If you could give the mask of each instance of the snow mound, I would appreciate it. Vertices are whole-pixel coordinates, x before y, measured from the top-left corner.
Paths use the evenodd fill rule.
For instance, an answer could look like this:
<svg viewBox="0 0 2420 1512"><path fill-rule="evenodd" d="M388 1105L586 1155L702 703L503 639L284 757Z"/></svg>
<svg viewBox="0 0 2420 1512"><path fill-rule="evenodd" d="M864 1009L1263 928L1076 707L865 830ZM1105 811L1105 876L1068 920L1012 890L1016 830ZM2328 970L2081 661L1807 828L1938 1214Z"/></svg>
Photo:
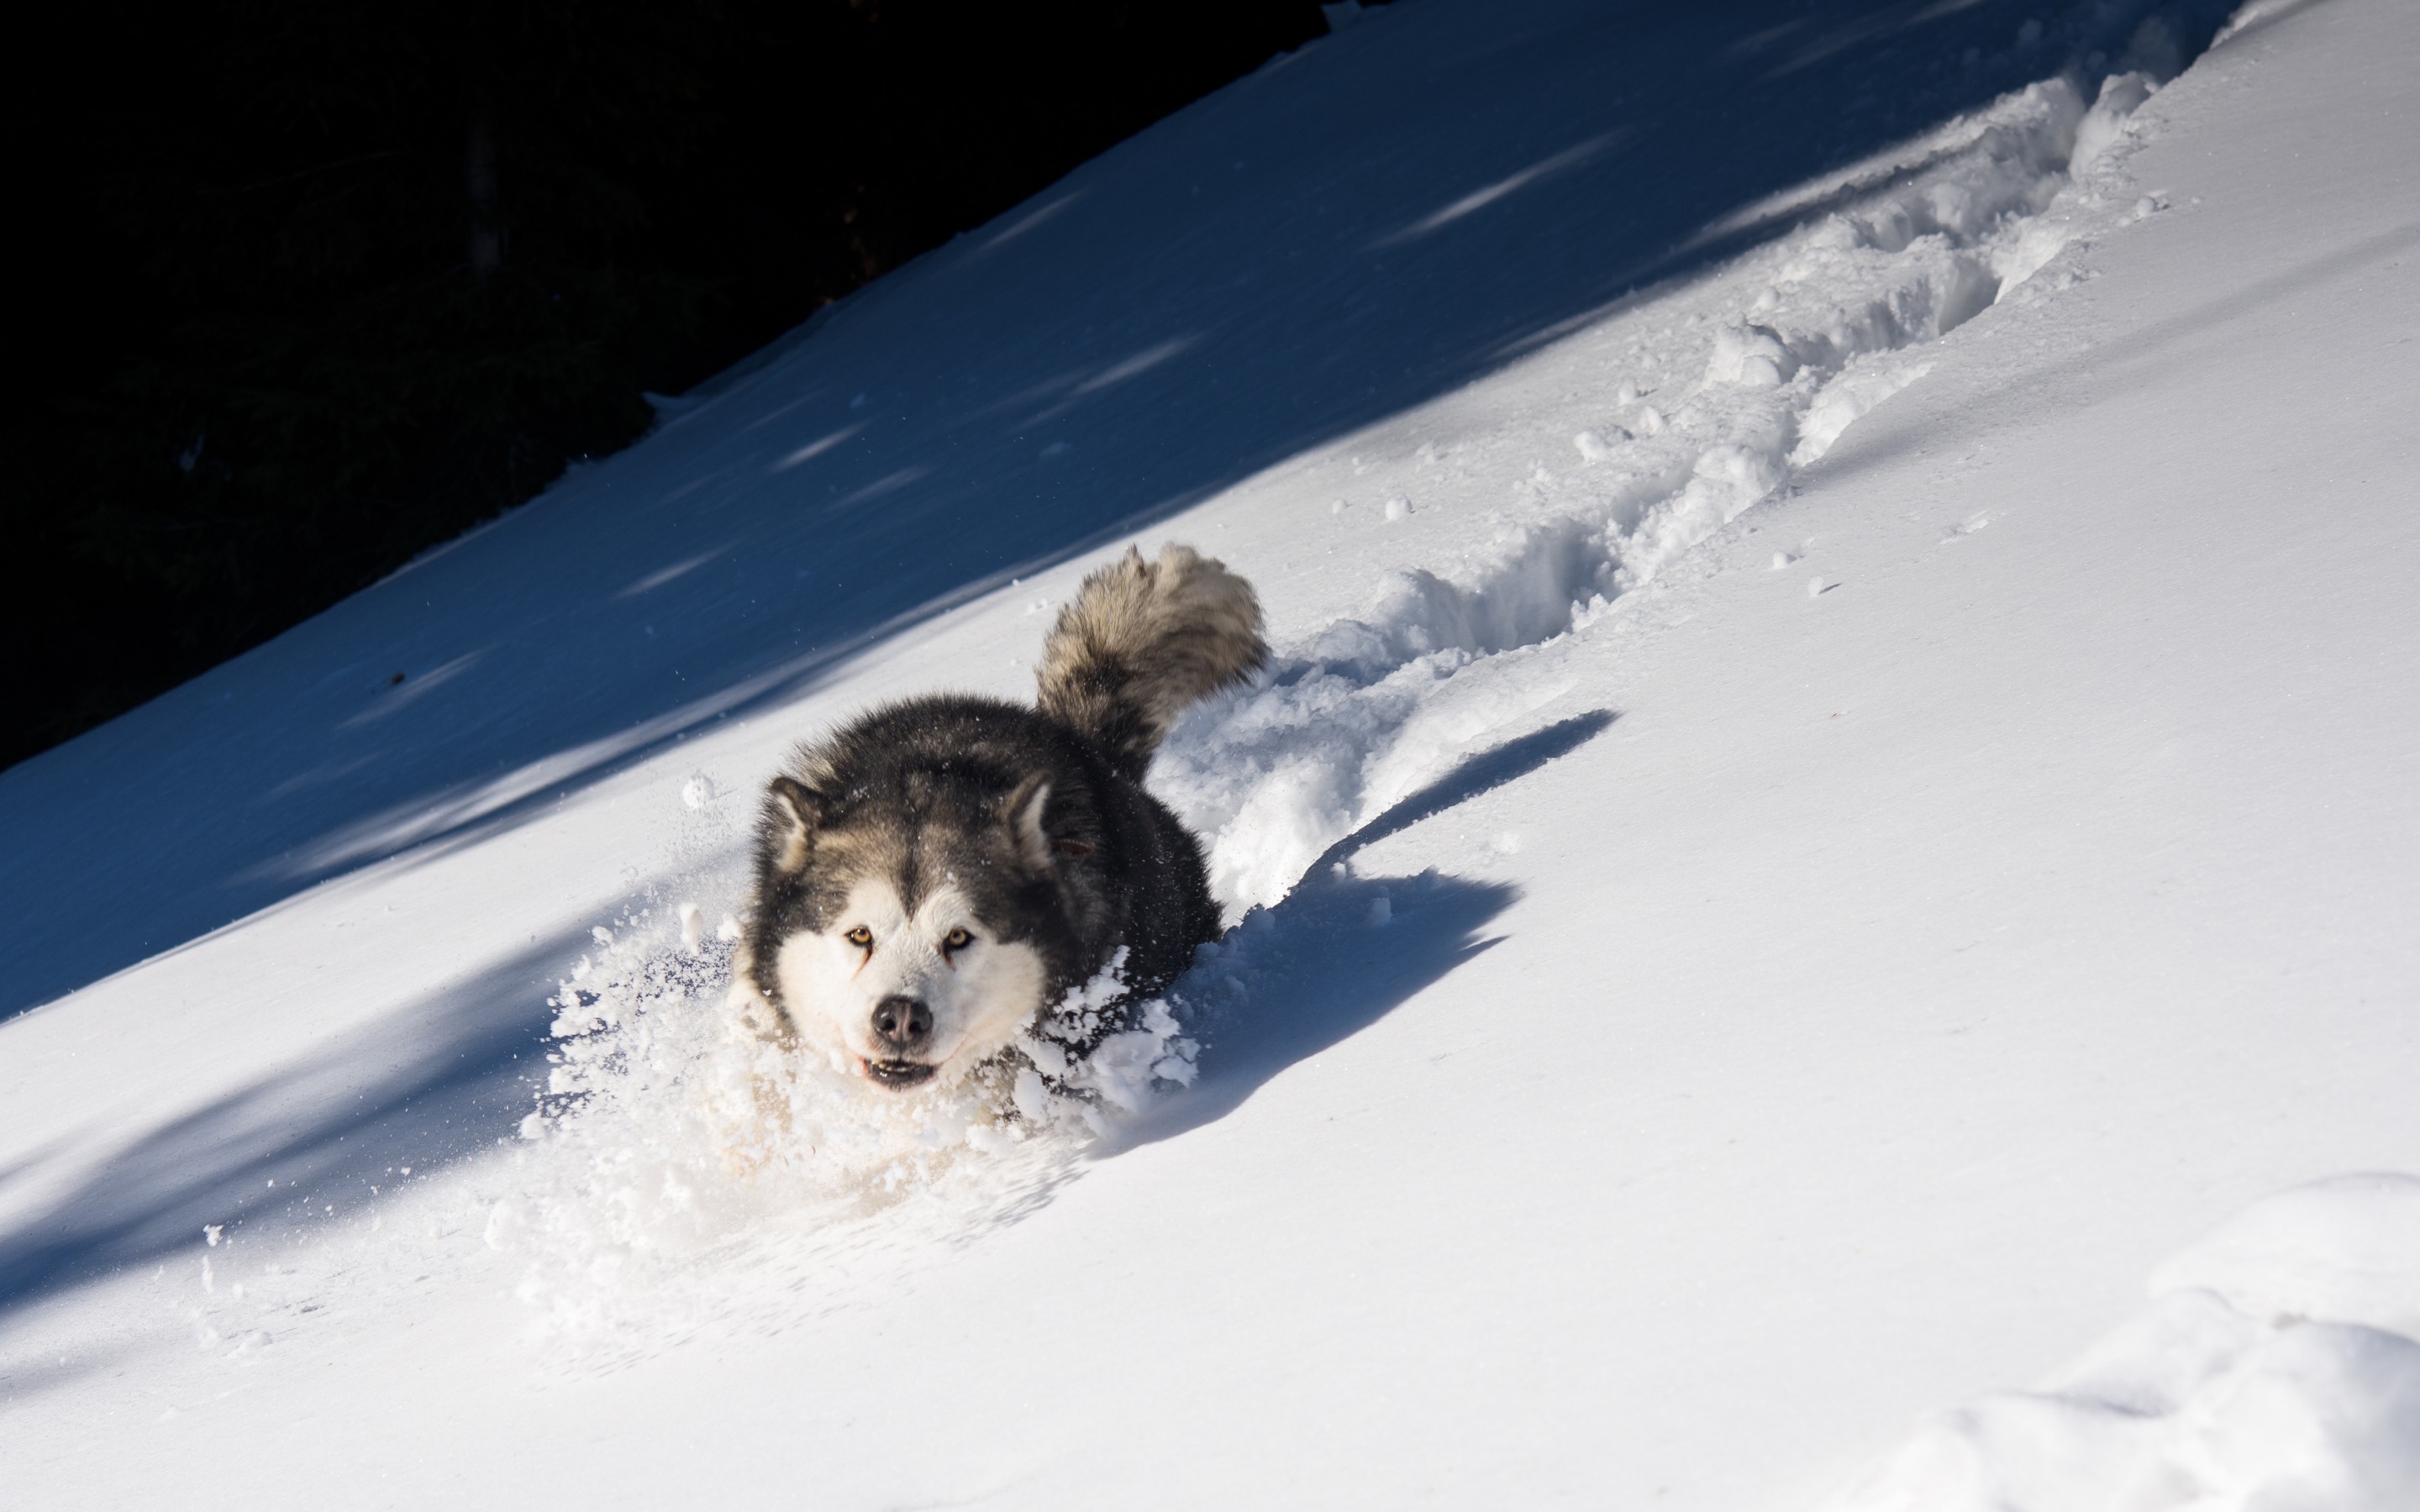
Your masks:
<svg viewBox="0 0 2420 1512"><path fill-rule="evenodd" d="M2269 1196L2153 1272L2153 1304L2035 1392L1996 1394L1933 1419L1861 1484L1826 1504L1826 1512L2390 1512L2420 1506L2420 1177L2386 1174L2339 1177Z"/></svg>

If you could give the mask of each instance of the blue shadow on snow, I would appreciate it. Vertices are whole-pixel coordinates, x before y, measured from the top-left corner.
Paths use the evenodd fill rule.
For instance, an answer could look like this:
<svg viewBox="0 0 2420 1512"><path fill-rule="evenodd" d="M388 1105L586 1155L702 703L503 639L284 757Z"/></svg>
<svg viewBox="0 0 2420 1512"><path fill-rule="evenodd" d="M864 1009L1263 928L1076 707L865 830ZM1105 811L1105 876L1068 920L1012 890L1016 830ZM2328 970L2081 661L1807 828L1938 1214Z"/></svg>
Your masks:
<svg viewBox="0 0 2420 1512"><path fill-rule="evenodd" d="M546 940L468 981L441 990L292 1067L152 1129L83 1175L0 1236L0 1317L95 1275L191 1249L209 1224L236 1231L348 1219L365 1205L513 1134L545 1074L556 970L588 943L584 934ZM39 1163L0 1173L0 1185Z"/></svg>
<svg viewBox="0 0 2420 1512"><path fill-rule="evenodd" d="M1203 1040L1202 1080L1111 1142L1109 1152L1171 1137L1228 1115L1276 1075L1358 1033L1501 938L1482 932L1518 895L1511 885L1428 872L1416 877L1371 878L1351 875L1343 864L1360 849L1529 774L1597 735L1617 718L1610 711L1590 711L1466 758L1446 776L1404 798L1326 853L1287 898L1230 932L1218 961L1176 990L1181 999L1192 995L1193 1029Z"/></svg>
<svg viewBox="0 0 2420 1512"><path fill-rule="evenodd" d="M1761 0L1699 8L1606 0L1405 0L1271 65L1092 162L1021 208L883 279L692 395L648 439L310 622L101 729L0 774L0 1018L56 997L337 875L405 852L475 842L722 719L775 711L823 682L854 652L986 590L1142 531L1257 472L1463 386L1662 280L1687 277L1795 222L1753 214L1767 198L2058 70L2114 69L2143 38L2189 61L2235 0Z"/></svg>

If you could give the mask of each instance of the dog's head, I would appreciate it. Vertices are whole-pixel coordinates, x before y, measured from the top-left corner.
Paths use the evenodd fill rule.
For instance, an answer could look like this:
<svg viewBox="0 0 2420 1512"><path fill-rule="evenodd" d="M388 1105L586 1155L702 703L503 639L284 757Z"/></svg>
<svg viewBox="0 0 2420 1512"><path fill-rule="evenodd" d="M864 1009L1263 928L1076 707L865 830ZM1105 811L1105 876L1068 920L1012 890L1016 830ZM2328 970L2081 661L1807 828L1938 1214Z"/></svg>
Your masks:
<svg viewBox="0 0 2420 1512"><path fill-rule="evenodd" d="M900 1090L955 1080L1002 1050L1084 972L1080 897L1066 872L1086 864L1096 843L1082 805L1042 775L985 773L942 764L851 782L808 765L806 780L780 776L771 782L758 836L757 893L744 966L754 988L804 1043L837 1056L848 1069L879 1088Z"/></svg>

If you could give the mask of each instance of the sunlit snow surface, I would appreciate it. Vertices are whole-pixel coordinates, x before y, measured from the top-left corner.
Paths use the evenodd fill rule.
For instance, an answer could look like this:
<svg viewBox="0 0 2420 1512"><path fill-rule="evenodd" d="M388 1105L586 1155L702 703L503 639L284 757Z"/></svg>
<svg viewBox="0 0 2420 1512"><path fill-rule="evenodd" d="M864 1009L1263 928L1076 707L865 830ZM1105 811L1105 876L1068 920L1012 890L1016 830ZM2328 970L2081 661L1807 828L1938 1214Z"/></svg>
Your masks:
<svg viewBox="0 0 2420 1512"><path fill-rule="evenodd" d="M2126 23L2065 74L2040 22L1973 7L1722 38L1720 66L1769 94L1846 49L1976 10L2034 75L1842 170L1728 204L1641 288L1618 285L1503 344L1470 381L1360 422L1010 578L971 584L834 652L758 654L759 600L939 562L1001 521L934 504L971 471L1126 492L1151 447L1214 452L1247 427L1216 383L1320 351L1077 301L1086 356L990 389L979 272L1016 248L1058 257L1211 189L1218 227L1175 239L1168 296L1251 312L1261 212L1229 147L1344 75L1373 100L1489 75L1480 10L1409 0L1158 130L684 406L654 439L261 658L262 676L427 590L450 597L402 700L364 708L330 671L331 744L272 795L306 808L348 780L349 741L407 727L468 774L246 865L256 883L387 856L0 1028L14 1117L0 1169L7 1483L244 1504L334 1484L429 1498L892 1505L1606 1504L1890 1512L2393 1512L2420 1499L2420 1155L2412 1101L2407 739L2389 647L2409 643L2407 446L2372 415L2409 412L2412 154L2325 119L2321 100L2400 98L2368 63L2420 37L2377 0L2260 9L2181 80L2171 25ZM1103 550L1182 537L1251 576L1272 614L1273 665L1175 730L1151 782L1203 837L1230 933L1060 1095L1008 1074L898 1100L736 1033L721 1003L757 785L791 742L875 701L946 685L1022 697L1049 616ZM1406 184L1365 175L1343 241L1401 271L1502 222L1551 234L1555 195L1618 195L1633 128L1602 123ZM524 712L501 676L624 634L596 663L674 671L681 687L631 693L623 731L525 676L555 744L496 734ZM1343 344L1380 269L1343 258L1284 307ZM2150 1305L2127 1322L2133 1277L2229 1208L2271 1195L2153 1271ZM968 468L965 409L1024 426ZM1524 47L1592 13L1542 2ZM1910 78L1986 67L1948 49Z"/></svg>

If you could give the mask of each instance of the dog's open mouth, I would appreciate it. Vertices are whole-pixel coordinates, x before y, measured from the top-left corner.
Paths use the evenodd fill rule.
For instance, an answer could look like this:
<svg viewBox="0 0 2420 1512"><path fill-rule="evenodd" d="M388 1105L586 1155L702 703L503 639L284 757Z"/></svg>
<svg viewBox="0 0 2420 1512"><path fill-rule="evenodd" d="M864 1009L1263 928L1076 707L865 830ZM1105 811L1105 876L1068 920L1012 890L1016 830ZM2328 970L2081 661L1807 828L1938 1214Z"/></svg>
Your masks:
<svg viewBox="0 0 2420 1512"><path fill-rule="evenodd" d="M938 1068L931 1064L901 1060L877 1060L861 1057L860 1063L863 1074L870 1080L882 1087L897 1089L918 1086L931 1079Z"/></svg>

